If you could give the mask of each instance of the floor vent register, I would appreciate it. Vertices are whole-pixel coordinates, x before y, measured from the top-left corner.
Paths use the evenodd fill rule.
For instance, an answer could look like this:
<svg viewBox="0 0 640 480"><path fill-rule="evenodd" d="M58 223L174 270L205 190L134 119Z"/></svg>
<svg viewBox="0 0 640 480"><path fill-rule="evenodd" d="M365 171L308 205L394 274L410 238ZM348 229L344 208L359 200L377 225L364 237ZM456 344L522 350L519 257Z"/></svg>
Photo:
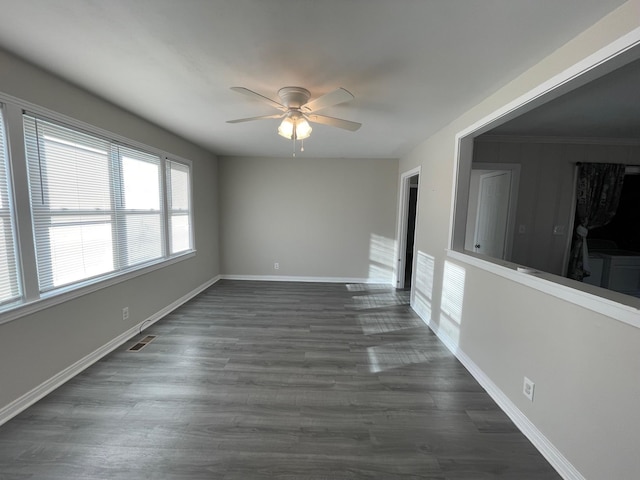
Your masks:
<svg viewBox="0 0 640 480"><path fill-rule="evenodd" d="M144 338L129 348L128 351L137 352L144 348L147 345L157 337L154 335L149 335Z"/></svg>

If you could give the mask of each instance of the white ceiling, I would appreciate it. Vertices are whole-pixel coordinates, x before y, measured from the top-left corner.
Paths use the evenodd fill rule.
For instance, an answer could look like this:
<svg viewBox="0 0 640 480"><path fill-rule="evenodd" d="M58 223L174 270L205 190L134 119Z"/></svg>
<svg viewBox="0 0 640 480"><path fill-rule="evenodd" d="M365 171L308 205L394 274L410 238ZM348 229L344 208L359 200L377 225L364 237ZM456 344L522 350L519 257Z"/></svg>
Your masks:
<svg viewBox="0 0 640 480"><path fill-rule="evenodd" d="M233 86L243 86L275 99L278 88L289 85L306 87L315 98L341 86L355 94L355 101L322 110L323 114L360 122L364 125L355 133L315 124L311 138L305 141L305 155L312 157L400 157L413 147L621 4L624 0L162 0L0 0L0 46L220 155L289 156L292 144L276 135L278 119L228 125L225 120L276 113L271 107L229 90Z"/></svg>

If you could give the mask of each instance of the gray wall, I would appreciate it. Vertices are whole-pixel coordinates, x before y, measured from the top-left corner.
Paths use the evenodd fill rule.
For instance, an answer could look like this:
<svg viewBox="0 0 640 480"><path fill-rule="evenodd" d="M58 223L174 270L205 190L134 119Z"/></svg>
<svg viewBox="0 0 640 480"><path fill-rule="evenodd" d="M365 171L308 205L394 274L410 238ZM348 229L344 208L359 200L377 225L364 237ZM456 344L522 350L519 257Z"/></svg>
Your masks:
<svg viewBox="0 0 640 480"><path fill-rule="evenodd" d="M0 325L0 400L0 409L53 376L191 291L219 275L217 201L217 160L213 155L175 136L42 71L27 64L0 50L0 90L4 93L55 111L142 143L159 148L193 161L194 216L197 253L195 257L27 316ZM129 306L130 316L128 321L122 321L122 306Z"/></svg>
<svg viewBox="0 0 640 480"><path fill-rule="evenodd" d="M425 141L400 161L400 171L407 171L421 164L419 211L416 246L427 267L418 269L416 284L429 286L428 290L418 292L416 299L435 328L446 331L461 356L473 362L483 373L587 479L637 479L640 463L636 446L640 441L640 417L637 400L640 396L640 384L637 380L640 369L640 329L550 295L448 256L444 250L448 248L457 132L465 130L626 33L640 27L639 2L633 1L621 7L512 82L508 84ZM531 403L521 394L524 375L536 382L535 402Z"/></svg>
<svg viewBox="0 0 640 480"><path fill-rule="evenodd" d="M572 207L575 167L577 162L623 163L628 165L640 164L640 146L599 144L551 143L542 139L538 141L503 141L487 139L474 143L474 168L481 168L483 163L512 163L521 165L518 203L516 215L511 261L558 275L563 275L563 263L567 242L569 222L573 214ZM561 235L553 233L554 226L563 226L566 232ZM525 233L517 233L520 225L525 225Z"/></svg>
<svg viewBox="0 0 640 480"><path fill-rule="evenodd" d="M221 247L222 251L221 266L223 275L247 275L318 278L368 279L391 282L393 265L397 201L398 161L389 159L314 159L300 156L295 158L260 158L220 157ZM280 270L274 270L274 262L279 262Z"/></svg>

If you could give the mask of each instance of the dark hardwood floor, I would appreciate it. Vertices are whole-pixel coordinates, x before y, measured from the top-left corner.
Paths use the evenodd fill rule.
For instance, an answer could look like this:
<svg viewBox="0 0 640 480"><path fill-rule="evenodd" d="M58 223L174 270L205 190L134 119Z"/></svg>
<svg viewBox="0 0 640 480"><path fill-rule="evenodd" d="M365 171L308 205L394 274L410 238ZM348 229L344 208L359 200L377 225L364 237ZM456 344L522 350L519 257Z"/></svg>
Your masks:
<svg viewBox="0 0 640 480"><path fill-rule="evenodd" d="M380 286L222 281L198 296L0 428L0 480L12 479L225 479L388 479L482 480L487 479L541 480L561 478L407 305L409 293ZM137 353L126 349L149 334L158 337Z"/></svg>

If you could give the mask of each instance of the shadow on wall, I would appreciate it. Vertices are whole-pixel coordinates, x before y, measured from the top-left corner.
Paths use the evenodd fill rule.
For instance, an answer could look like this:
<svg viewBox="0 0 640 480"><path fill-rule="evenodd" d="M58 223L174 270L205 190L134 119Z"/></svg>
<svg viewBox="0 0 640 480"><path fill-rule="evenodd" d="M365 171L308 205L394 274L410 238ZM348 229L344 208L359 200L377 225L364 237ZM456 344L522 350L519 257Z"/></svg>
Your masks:
<svg viewBox="0 0 640 480"><path fill-rule="evenodd" d="M371 234L369 256L369 265L368 280L376 282L391 283L393 278L394 268L394 263L396 244L395 240L390 239L376 234Z"/></svg>

